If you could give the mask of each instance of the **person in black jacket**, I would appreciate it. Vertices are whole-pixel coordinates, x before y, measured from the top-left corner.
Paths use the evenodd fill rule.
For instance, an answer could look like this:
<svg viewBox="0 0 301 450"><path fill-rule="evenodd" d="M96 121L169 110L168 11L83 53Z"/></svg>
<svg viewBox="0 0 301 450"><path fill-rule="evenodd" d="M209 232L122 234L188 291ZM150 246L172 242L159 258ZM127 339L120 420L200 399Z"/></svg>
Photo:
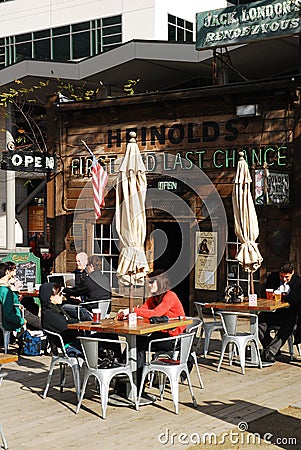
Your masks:
<svg viewBox="0 0 301 450"><path fill-rule="evenodd" d="M70 296L79 297L85 295L85 302L90 302L100 300L106 300L111 298L111 289L110 285L109 280L106 275L101 272L102 265L101 260L97 255L93 255L88 258L86 269L87 271L87 276L83 276L80 283L71 288L65 287L63 291L63 295ZM91 310L94 305L92 305L90 309L88 305L87 307Z"/></svg>
<svg viewBox="0 0 301 450"><path fill-rule="evenodd" d="M266 283L266 289L281 290L285 302L289 303L291 307L278 309L274 312L261 312L259 315L259 323L258 328L259 334L259 338L263 347L262 360L268 362L274 362L277 354L292 333L297 322L301 315L301 278L295 272L293 265L289 262L281 266L278 272L271 273L268 277ZM269 328L275 326L280 327L273 339L270 333Z"/></svg>
<svg viewBox="0 0 301 450"><path fill-rule="evenodd" d="M44 283L40 289L39 295L41 302L42 309L41 312L42 327L47 330L52 331L61 335L65 344L71 345L75 347L79 347L79 342L76 337L80 335L77 330L72 330L68 329L68 323L75 323L78 321L70 316L62 307L63 296L62 295L60 286L54 283Z"/></svg>

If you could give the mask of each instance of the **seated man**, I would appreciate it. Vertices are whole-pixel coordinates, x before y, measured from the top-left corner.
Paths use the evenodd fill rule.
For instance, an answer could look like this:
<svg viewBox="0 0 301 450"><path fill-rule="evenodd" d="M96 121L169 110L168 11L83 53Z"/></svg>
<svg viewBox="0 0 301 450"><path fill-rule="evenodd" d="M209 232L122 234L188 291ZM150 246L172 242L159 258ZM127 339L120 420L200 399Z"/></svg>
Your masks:
<svg viewBox="0 0 301 450"><path fill-rule="evenodd" d="M266 289L280 290L285 297L285 301L290 304L290 307L278 309L274 312L261 312L259 315L259 338L263 347L262 361L269 362L275 362L275 357L292 333L297 322L298 316L301 312L301 278L295 274L293 264L287 263L281 266L278 272L271 273L267 278L266 285ZM279 327L274 338L270 335L270 329L274 326Z"/></svg>

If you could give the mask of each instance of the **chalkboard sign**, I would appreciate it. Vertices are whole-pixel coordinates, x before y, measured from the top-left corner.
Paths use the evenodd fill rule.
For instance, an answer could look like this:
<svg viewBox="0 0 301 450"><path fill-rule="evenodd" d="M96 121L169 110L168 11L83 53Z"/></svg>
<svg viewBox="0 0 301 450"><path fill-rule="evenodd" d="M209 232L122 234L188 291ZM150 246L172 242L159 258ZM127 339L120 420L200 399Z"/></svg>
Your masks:
<svg viewBox="0 0 301 450"><path fill-rule="evenodd" d="M27 288L26 287L28 282L33 282L34 286L37 283L41 283L40 259L31 253L10 253L1 260L2 262L11 261L16 264L16 277L23 283L23 287Z"/></svg>

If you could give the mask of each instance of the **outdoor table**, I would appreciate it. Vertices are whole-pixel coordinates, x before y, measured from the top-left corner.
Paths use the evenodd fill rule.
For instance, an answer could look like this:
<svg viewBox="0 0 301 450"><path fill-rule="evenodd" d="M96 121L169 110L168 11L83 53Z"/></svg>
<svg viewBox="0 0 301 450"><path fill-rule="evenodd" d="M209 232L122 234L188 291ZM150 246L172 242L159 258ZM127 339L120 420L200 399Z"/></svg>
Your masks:
<svg viewBox="0 0 301 450"><path fill-rule="evenodd" d="M1 369L2 364L8 363L10 362L14 362L18 360L18 356L17 355L7 354L0 354L0 371Z"/></svg>
<svg viewBox="0 0 301 450"><path fill-rule="evenodd" d="M96 324L90 321L68 324L68 328L71 329L109 333L115 333L119 335L125 336L129 346L129 361L133 375L134 383L137 395L136 375L137 367L137 351L136 336L143 335L147 335L153 332L171 329L181 326L186 326L192 324L192 319L187 319L183 318L177 319L169 319L167 323L151 324L148 319L138 318L136 325L129 325L129 320L124 320L120 321L112 319L107 319L101 320L101 322ZM130 399L133 400L133 393L130 393Z"/></svg>
<svg viewBox="0 0 301 450"><path fill-rule="evenodd" d="M29 291L25 290L22 290L18 291L19 295L22 295L24 297L39 297L39 291L37 290Z"/></svg>
<svg viewBox="0 0 301 450"><path fill-rule="evenodd" d="M289 303L278 300L272 300L264 298L257 298L257 306L250 306L248 301L244 301L240 303L231 303L221 302L205 303L204 307L208 308L212 308L227 311L248 311L257 313L261 311L272 312L282 308L286 308L290 306ZM253 367L253 366L258 367L258 360L256 351L254 346L251 342L251 357L248 361L246 358L246 365ZM261 362L263 367L269 366L274 363ZM257 332L258 335L258 329Z"/></svg>
<svg viewBox="0 0 301 450"><path fill-rule="evenodd" d="M284 302L277 300L269 300L265 298L257 298L257 306L250 306L248 300L238 303L215 302L211 303L205 303L203 307L223 310L240 311L253 311L257 312L264 311L274 311L281 308L290 307L289 303Z"/></svg>

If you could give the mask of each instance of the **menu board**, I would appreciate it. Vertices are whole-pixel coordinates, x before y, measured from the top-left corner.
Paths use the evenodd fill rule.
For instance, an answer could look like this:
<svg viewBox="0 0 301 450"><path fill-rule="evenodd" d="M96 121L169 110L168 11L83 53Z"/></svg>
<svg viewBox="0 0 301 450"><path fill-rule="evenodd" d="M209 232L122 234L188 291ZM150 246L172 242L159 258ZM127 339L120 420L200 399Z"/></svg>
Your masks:
<svg viewBox="0 0 301 450"><path fill-rule="evenodd" d="M196 254L195 275L195 289L213 290L217 290L217 279L216 275L217 271L217 232L207 231L200 232L196 232L196 246L195 250Z"/></svg>
<svg viewBox="0 0 301 450"><path fill-rule="evenodd" d="M16 276L23 284L23 288L26 288L28 282L33 282L34 285L41 282L40 259L31 253L10 253L1 260L2 262L11 261L16 264Z"/></svg>

